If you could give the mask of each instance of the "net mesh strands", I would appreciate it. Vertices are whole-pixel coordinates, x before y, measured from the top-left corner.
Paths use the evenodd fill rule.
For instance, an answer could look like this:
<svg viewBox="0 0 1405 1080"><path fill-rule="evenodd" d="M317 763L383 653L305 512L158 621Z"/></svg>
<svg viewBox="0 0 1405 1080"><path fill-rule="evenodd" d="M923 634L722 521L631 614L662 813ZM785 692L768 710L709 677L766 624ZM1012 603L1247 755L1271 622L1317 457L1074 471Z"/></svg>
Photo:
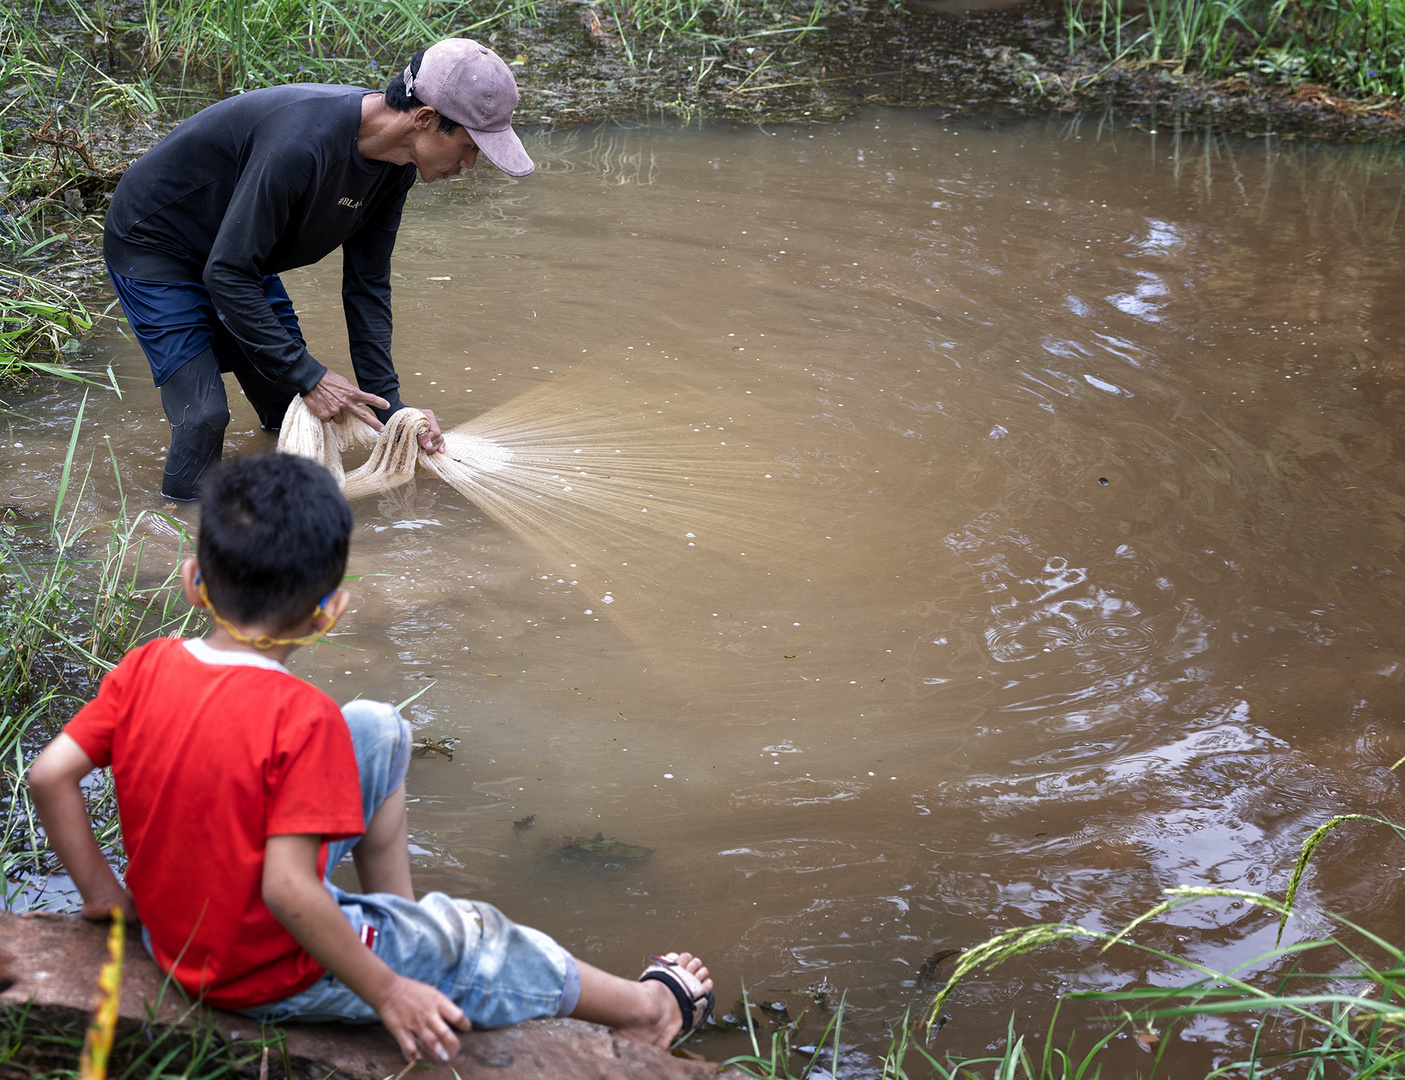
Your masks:
<svg viewBox="0 0 1405 1080"><path fill-rule="evenodd" d="M807 487L795 483L800 469L759 454L729 416L725 433L708 430L718 418L674 394L639 400L621 380L582 375L534 387L444 432L445 451L426 454L417 439L429 426L425 414L408 406L393 414L379 434L362 420L320 421L295 397L283 421L278 450L318 460L335 475L350 500L406 486L418 477L438 477L493 521L544 553L594 603L610 606L611 619L642 646L660 647L676 625L693 625L712 614L691 607L710 604L716 578L751 581L757 598L772 593L780 577L802 570L807 588L817 588L826 539L803 499ZM363 465L346 469L342 455L364 453L370 448Z"/></svg>
<svg viewBox="0 0 1405 1080"><path fill-rule="evenodd" d="M320 421L307 408L302 396L295 396L285 415L278 440L278 451L317 460L332 472L349 500L408 484L420 469L436 475L471 498L476 494L478 474L500 470L511 453L489 439L458 429L444 433L445 449L441 454L427 454L419 447L418 436L430 429L425 414L408 406L393 415L379 434L366 422L354 418L332 421ZM347 473L341 458L349 450L369 444L373 449L365 463Z"/></svg>
<svg viewBox="0 0 1405 1080"><path fill-rule="evenodd" d="M805 502L806 486L794 483L800 469L764 456L729 417L726 432L708 429L720 418L675 395L667 408L656 386L642 402L623 381L584 374L535 386L443 432L445 451L426 454L417 439L429 426L425 414L408 406L393 414L379 434L362 420L321 421L295 396L283 421L277 449L319 461L335 475L350 500L409 485L417 476L439 478L492 520L554 559L576 564L582 590L604 597L609 588L651 590L668 581L675 598L688 580L705 596L708 575L797 567L813 578L827 542ZM344 453L370 453L359 467L345 468Z"/></svg>
<svg viewBox="0 0 1405 1080"><path fill-rule="evenodd" d="M552 552L629 558L629 551L649 550L650 563L661 570L667 561L703 547L744 550L743 535L760 545L758 515L764 509L753 477L760 474L754 463L719 459L716 451L692 452L655 417L604 406L601 395L577 384L538 387L444 432L445 451L427 454L418 445L418 435L429 429L425 414L407 406L391 416L380 434L361 420L321 421L296 396L284 419L277 449L321 462L335 475L350 500L404 486L420 474L438 477L503 526ZM342 463L345 452L370 445L366 462L349 471Z"/></svg>

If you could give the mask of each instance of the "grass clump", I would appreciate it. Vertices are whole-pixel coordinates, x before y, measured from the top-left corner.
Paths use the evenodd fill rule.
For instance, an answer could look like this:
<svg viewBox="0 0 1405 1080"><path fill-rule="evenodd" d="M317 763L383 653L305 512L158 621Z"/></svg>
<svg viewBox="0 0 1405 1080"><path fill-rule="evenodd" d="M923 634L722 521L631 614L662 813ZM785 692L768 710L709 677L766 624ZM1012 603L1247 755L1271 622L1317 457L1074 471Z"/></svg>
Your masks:
<svg viewBox="0 0 1405 1080"><path fill-rule="evenodd" d="M1405 830L1384 818L1353 814L1330 818L1304 841L1284 900L1244 890L1190 886L1166 890L1167 899L1113 934L1069 924L1044 924L1010 929L963 953L948 981L929 1006L922 1023L929 1035L962 980L976 970L988 970L1009 959L1073 939L1102 942L1102 951L1122 944L1189 972L1192 976L1180 986L1070 993L1068 999L1117 1005L1117 1026L1079 1061L1068 1054L1046 1050L1041 1060L1031 1060L1013 1033L995 1075L1064 1080L1083 1075L1094 1053L1119 1031L1128 1031L1157 1055L1147 1076L1155 1076L1164 1046L1159 1028L1204 1015L1251 1016L1260 1021L1240 1056L1210 1075L1341 1077L1384 1080L1405 1077L1405 950L1347 919L1331 916L1329 924L1309 916L1294 904L1304 872L1326 834L1348 821L1381 824L1405 840ZM1279 922L1276 948L1225 971L1136 942L1132 935L1148 921L1193 904L1223 897L1264 911ZM1307 926L1309 938L1283 945L1283 930L1291 920ZM1305 966L1315 956L1323 961L1320 970ZM1267 986L1258 984L1269 973Z"/></svg>
<svg viewBox="0 0 1405 1080"><path fill-rule="evenodd" d="M142 567L146 538L154 525L174 534L181 549L190 545L179 520L150 511L128 515L115 460L110 459L119 491L118 518L101 525L85 525L80 505L96 461L75 469L75 454L83 411L80 406L62 469L52 516L41 522L19 523L11 515L0 522L0 865L4 869L3 908L42 904L48 877L59 869L46 844L24 785L24 772L37 751L95 690L98 681L130 648L154 636L184 634L195 614L182 600L175 566L153 580ZM108 773L85 791L100 846L118 864L122 858L116 811Z"/></svg>
<svg viewBox="0 0 1405 1080"><path fill-rule="evenodd" d="M0 7L0 385L18 385L34 374L80 378L72 369L82 342L98 320L88 284L96 275L101 222L93 213L122 171L115 148L100 149L89 134L94 124L108 125L102 94L83 73L95 71L90 64L62 58L57 66L29 56L23 43L13 32L16 8Z"/></svg>
<svg viewBox="0 0 1405 1080"><path fill-rule="evenodd" d="M192 1007L173 1019L159 1023L120 1021L106 1063L105 1080L178 1080L281 1080L294 1074L283 1048L281 1033L267 1032L247 1040L227 1040ZM0 1076L36 1080L73 1080L78 1074L88 1019L25 1006L0 1009Z"/></svg>
<svg viewBox="0 0 1405 1080"><path fill-rule="evenodd" d="M1212 78L1253 75L1280 82L1316 82L1365 99L1405 97L1405 0L1149 0L1144 5L1126 0L1064 0L1070 54L1087 49L1114 63L1161 65L1183 73L1191 70Z"/></svg>
<svg viewBox="0 0 1405 1080"><path fill-rule="evenodd" d="M905 1015L886 1052L877 1058L842 1046L843 1001L813 1047L791 1045L799 1020L771 1029L769 1047L757 1038L763 1024L754 1017L728 1026L746 1026L753 1051L726 1062L758 1080L831 1080L850 1072L879 1080L984 1080L1092 1080L1101 1074L1102 1054L1114 1039L1130 1038L1149 1055L1137 1073L1142 1079L1185 1074L1184 1063L1164 1062L1169 1033L1178 1023L1202 1016L1239 1016L1256 1023L1239 1027L1245 1045L1226 1048L1205 1080L1226 1076L1390 1080L1405 1079L1405 949L1344 918L1308 916L1295 902L1306 869L1326 835L1348 822L1382 825L1405 841L1405 828L1373 815L1347 814L1330 818L1304 840L1283 900L1244 890L1190 886L1167 890L1166 899L1113 934L1063 922L1011 928L961 953L950 977L915 1024ZM1130 948L1190 974L1179 986L1071 992L1066 1000L1111 1006L1103 1032L1084 1050L1076 1050L1072 1039L1059 1046L1060 1001L1036 1050L1029 1035L1017 1031L1012 1018L1002 1048L983 1057L938 1056L931 1040L947 1019L943 1012L972 973L990 970L1008 960L1072 941L1099 942L1103 952L1115 946ZM1276 947L1226 971L1137 942L1134 935L1144 924L1188 906L1222 898L1255 908L1278 921ZM1290 921L1307 927L1306 938L1284 945L1282 933ZM736 1014L749 1017L750 1005L743 991Z"/></svg>

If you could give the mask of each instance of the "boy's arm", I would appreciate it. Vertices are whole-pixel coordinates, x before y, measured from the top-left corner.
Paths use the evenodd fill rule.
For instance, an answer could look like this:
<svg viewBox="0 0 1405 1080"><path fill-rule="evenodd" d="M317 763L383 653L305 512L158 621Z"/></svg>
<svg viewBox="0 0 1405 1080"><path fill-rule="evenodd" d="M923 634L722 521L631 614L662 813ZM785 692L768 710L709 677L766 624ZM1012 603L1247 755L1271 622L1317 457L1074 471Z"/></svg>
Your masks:
<svg viewBox="0 0 1405 1080"><path fill-rule="evenodd" d="M299 834L271 836L266 841L262 896L272 913L313 958L372 1007L399 1044L407 1060L414 1061L421 1056L417 1042L440 1060L447 1061L459 1051L459 1041L453 1030L470 1031L472 1026L459 1007L435 988L396 973L361 942L318 875L316 865L320 836Z"/></svg>
<svg viewBox="0 0 1405 1080"><path fill-rule="evenodd" d="M96 767L90 757L72 737L61 733L53 739L30 767L27 777L30 792L51 846L72 878L84 900L81 914L86 919L100 921L109 918L113 906L119 907L127 921L136 922L137 914L131 895L122 886L95 841L79 782Z"/></svg>

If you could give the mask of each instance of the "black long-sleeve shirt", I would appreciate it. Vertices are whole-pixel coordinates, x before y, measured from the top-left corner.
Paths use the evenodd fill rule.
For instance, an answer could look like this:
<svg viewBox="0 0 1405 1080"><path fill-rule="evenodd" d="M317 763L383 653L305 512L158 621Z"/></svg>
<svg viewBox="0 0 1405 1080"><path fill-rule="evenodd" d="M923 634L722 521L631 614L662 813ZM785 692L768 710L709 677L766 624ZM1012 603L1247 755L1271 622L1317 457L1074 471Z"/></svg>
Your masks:
<svg viewBox="0 0 1405 1080"><path fill-rule="evenodd" d="M401 406L391 353L390 260L406 195L415 180L415 166L365 160L356 149L364 89L308 83L260 89L224 100L185 120L127 170L114 194L104 229L104 256L123 277L156 282L204 282L226 326L261 372L306 394L327 370L281 326L263 295L262 278L316 262L340 246L343 250L343 303L353 366L359 387L389 400L393 412Z"/></svg>

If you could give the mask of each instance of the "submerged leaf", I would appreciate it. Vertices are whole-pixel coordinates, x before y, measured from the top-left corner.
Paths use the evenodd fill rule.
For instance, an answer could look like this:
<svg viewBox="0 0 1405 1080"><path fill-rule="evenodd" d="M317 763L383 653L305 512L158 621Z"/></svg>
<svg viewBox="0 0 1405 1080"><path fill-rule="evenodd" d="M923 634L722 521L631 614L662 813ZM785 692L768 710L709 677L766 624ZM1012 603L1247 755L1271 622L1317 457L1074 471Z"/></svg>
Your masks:
<svg viewBox="0 0 1405 1080"><path fill-rule="evenodd" d="M575 837L561 836L553 837L548 843L543 855L564 863L590 863L603 866L644 861L652 855L653 849L621 841L613 837L604 837L601 832L591 837L579 836Z"/></svg>

